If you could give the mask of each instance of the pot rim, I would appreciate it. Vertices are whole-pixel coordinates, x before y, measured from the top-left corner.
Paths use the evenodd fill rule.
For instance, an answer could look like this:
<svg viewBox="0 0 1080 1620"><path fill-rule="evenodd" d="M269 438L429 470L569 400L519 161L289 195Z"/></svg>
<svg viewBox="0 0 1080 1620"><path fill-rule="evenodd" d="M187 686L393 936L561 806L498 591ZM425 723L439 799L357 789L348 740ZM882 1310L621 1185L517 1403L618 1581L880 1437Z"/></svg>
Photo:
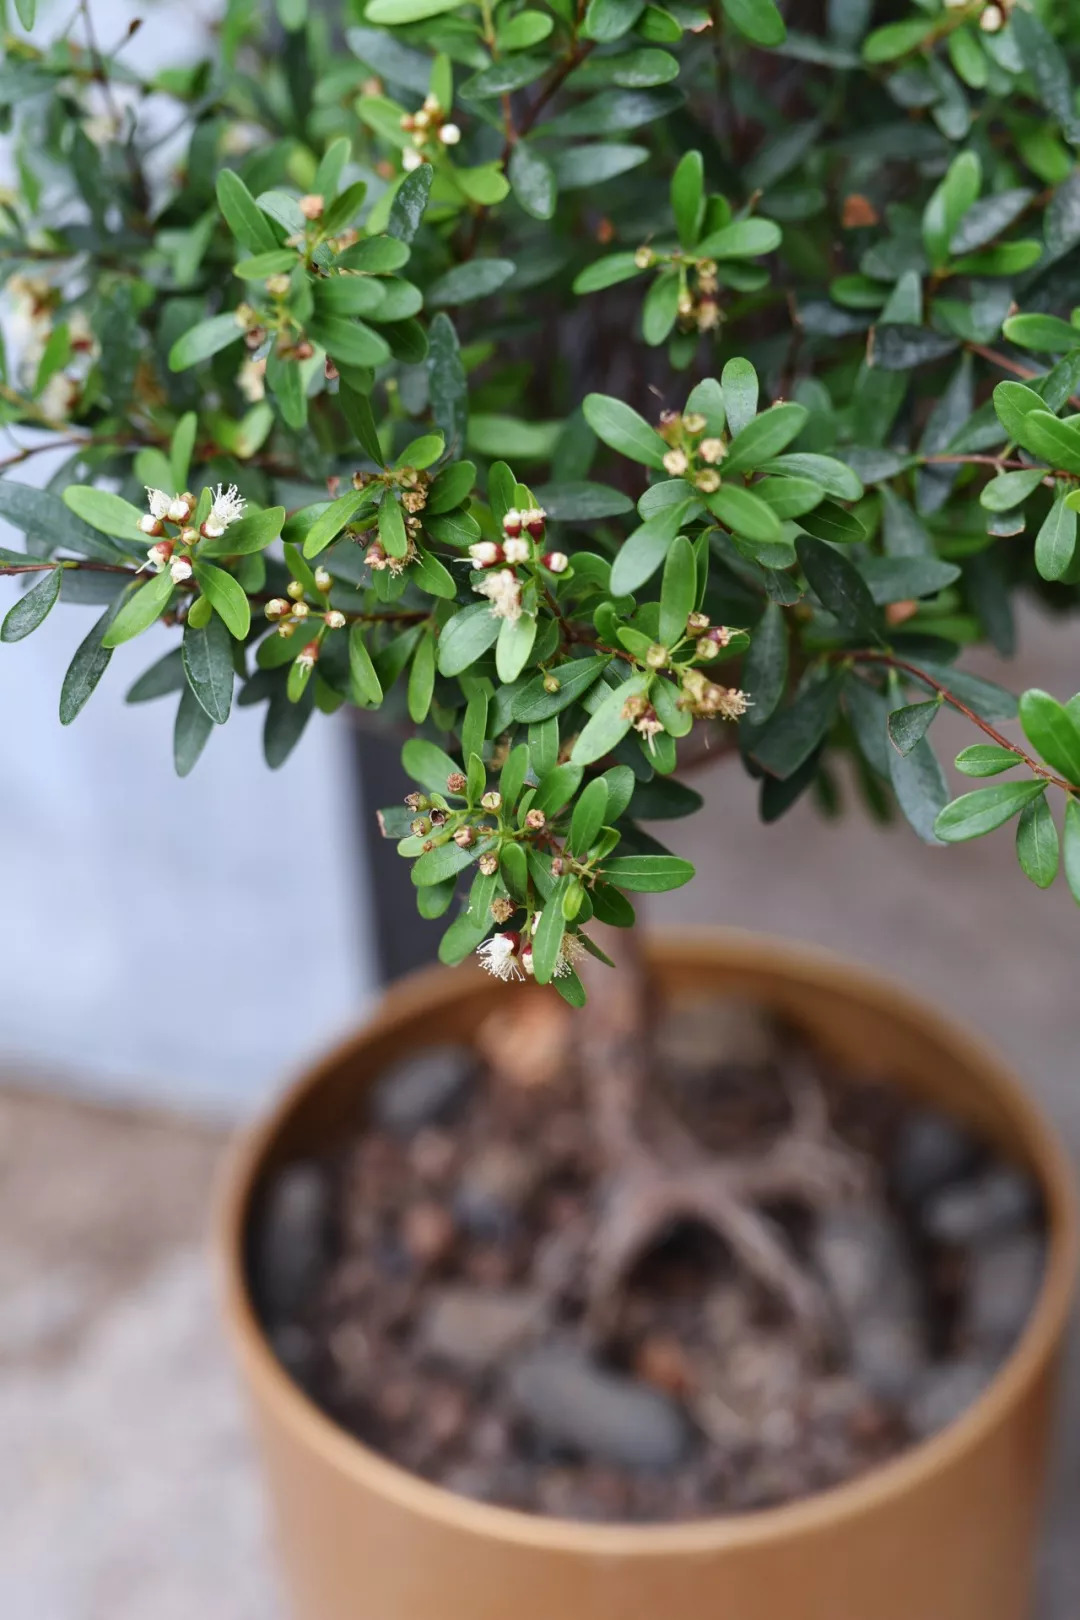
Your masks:
<svg viewBox="0 0 1080 1620"><path fill-rule="evenodd" d="M740 964L844 991L859 1000L889 1004L905 1018L919 1022L940 1045L955 1050L1008 1108L1041 1182L1048 1218L1047 1260L1038 1298L1019 1341L981 1395L948 1427L860 1477L781 1506L671 1524L600 1524L543 1516L468 1499L413 1474L350 1435L316 1405L279 1363L255 1313L245 1272L245 1230L250 1199L264 1156L298 1104L357 1041L413 1015L460 972L436 965L411 974L384 993L375 1015L288 1086L267 1114L242 1134L225 1161L214 1234L224 1311L230 1339L261 1400L276 1407L281 1421L337 1471L443 1529L554 1552L624 1556L677 1557L766 1544L853 1520L917 1490L921 1482L979 1445L1031 1388L1058 1350L1068 1318L1080 1246L1077 1200L1071 1164L1053 1129L1007 1064L978 1036L890 977L817 946L731 927L649 931L645 955L692 957L698 962L737 954Z"/></svg>

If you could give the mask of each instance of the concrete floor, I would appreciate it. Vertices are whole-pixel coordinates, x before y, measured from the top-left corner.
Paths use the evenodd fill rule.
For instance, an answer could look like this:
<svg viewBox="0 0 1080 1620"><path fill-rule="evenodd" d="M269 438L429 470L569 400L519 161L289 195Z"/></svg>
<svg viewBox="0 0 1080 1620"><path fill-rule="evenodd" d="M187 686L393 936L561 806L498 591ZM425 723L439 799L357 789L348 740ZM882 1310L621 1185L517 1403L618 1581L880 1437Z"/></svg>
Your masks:
<svg viewBox="0 0 1080 1620"><path fill-rule="evenodd" d="M203 1242L220 1133L175 1119L114 1111L14 1090L0 1090L0 1455L0 1615L16 1620L279 1620L270 1545L238 1396L219 1336ZM1004 833L951 852L924 848L903 829L882 833L855 814L841 834L803 804L771 831L757 825L752 786L727 762L701 774L710 809L672 832L671 843L700 863L698 883L650 907L655 922L739 924L810 939L892 971L979 1027L1023 1071L1080 1164L1080 1105L1074 1001L1080 918L1063 887L1040 895L1018 874ZM1080 1356L1072 1355L1063 1409L1061 1454L1048 1522L1038 1620L1072 1620L1080 1606ZM1080 684L1075 632L1028 620L1024 654L1010 674L1010 685L1042 684L1064 696ZM934 736L958 747L970 739L964 726L942 717Z"/></svg>

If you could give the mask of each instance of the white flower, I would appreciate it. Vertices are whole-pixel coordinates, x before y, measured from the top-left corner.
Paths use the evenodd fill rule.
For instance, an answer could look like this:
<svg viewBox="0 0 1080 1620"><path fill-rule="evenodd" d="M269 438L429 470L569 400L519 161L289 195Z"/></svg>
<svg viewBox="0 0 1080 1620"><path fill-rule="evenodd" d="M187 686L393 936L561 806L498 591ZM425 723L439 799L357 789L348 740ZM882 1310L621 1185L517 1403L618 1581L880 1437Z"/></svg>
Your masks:
<svg viewBox="0 0 1080 1620"><path fill-rule="evenodd" d="M150 516L154 521L161 521L167 517L173 501L176 497L169 495L159 489L146 487L146 491Z"/></svg>
<svg viewBox="0 0 1080 1620"><path fill-rule="evenodd" d="M407 171L411 171L420 167L424 160L420 152L413 148L406 147L402 153L402 166Z"/></svg>
<svg viewBox="0 0 1080 1620"><path fill-rule="evenodd" d="M170 500L166 514L170 521L181 524L186 523L191 513L191 504L184 495L177 495Z"/></svg>
<svg viewBox="0 0 1080 1620"><path fill-rule="evenodd" d="M138 526L142 533L151 536L157 536L161 531L161 524L160 520L149 514L141 516L138 520Z"/></svg>
<svg viewBox="0 0 1080 1620"><path fill-rule="evenodd" d="M493 976L503 981L518 980L524 977L518 953L520 942L519 935L511 932L500 932L481 942L476 953L484 969Z"/></svg>
<svg viewBox="0 0 1080 1620"><path fill-rule="evenodd" d="M721 439L714 437L703 439L698 448L699 454L706 463L714 464L722 459L726 453L726 447Z"/></svg>
<svg viewBox="0 0 1080 1620"><path fill-rule="evenodd" d="M531 557L531 547L526 540L519 538L509 538L505 541L503 549L506 561L512 564L526 563Z"/></svg>
<svg viewBox="0 0 1080 1620"><path fill-rule="evenodd" d="M245 509L246 501L240 494L237 485L231 485L226 489L219 483L216 491L209 515L202 527L202 533L209 538L215 538L221 536L229 525L242 517Z"/></svg>
<svg viewBox="0 0 1080 1620"><path fill-rule="evenodd" d="M192 577L193 570L191 562L187 557L181 556L174 559L170 565L170 574L174 583L183 583Z"/></svg>
<svg viewBox="0 0 1080 1620"><path fill-rule="evenodd" d="M480 568L487 568L501 560L502 550L495 542L487 541L479 541L469 547L469 556L474 564Z"/></svg>
<svg viewBox="0 0 1080 1620"><path fill-rule="evenodd" d="M666 471L672 476L680 476L687 471L689 464L685 451L678 449L671 449L663 457L663 465Z"/></svg>
<svg viewBox="0 0 1080 1620"><path fill-rule="evenodd" d="M439 131L439 137L443 144L449 146L458 144L461 139L461 132L459 127L451 122L442 126Z"/></svg>
<svg viewBox="0 0 1080 1620"><path fill-rule="evenodd" d="M167 564L172 553L173 547L171 542L157 544L147 549L147 567L152 571L160 573Z"/></svg>
<svg viewBox="0 0 1080 1620"><path fill-rule="evenodd" d="M584 949L578 936L569 932L564 932L552 975L555 979L568 976L574 969L574 965L584 956ZM522 952L522 962L526 972L531 975L534 971L532 959L532 945L527 943ZM538 910L533 917L530 932L535 937L543 912Z"/></svg>
<svg viewBox="0 0 1080 1620"><path fill-rule="evenodd" d="M496 617L516 622L522 614L521 585L511 569L505 568L491 573L481 582L473 587L477 593L486 596L491 604L491 612Z"/></svg>

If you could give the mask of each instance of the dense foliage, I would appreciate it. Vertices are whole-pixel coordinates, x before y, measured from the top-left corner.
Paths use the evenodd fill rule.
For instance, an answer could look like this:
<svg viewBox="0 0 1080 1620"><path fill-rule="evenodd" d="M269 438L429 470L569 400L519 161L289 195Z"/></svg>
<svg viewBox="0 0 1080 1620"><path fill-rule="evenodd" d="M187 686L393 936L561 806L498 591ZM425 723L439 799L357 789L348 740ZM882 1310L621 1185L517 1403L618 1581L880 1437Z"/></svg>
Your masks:
<svg viewBox="0 0 1080 1620"><path fill-rule="evenodd" d="M205 58L146 79L126 65L132 36L105 48L84 0L66 37L39 44L33 0L15 0L0 90L17 157L18 189L2 196L0 245L12 334L0 405L14 449L3 462L0 513L25 535L25 551L0 551L0 571L29 586L6 614L2 640L19 641L62 599L97 608L61 685L60 719L75 719L123 641L147 632L154 659L127 699L173 697L175 766L184 775L234 704L264 704L266 760L280 766L315 710L379 709L410 734L403 757L419 791L382 821L412 866L424 916L457 912L442 941L447 961L478 948L501 976L529 970L580 1000L574 965L589 917L630 924L629 892L677 886L692 873L638 824L692 812L700 799L672 773L711 731L726 728L773 821L809 788L833 803L840 755L874 814L900 809L928 841L977 837L1016 817L1019 864L1042 887L1057 874L1060 840L1047 789L1064 791L1064 872L1080 901L1080 702L1028 691L1018 713L1032 752L995 729L1018 712L1009 693L956 667L968 643L1012 648L1012 597L1026 587L1071 608L1080 576L1080 180L1080 112L1069 66L1080 56L1080 25L1068 4L791 2L785 20L771 0L477 0L347 0L343 18L279 0L277 15L231 0ZM951 802L928 732L944 703L964 711L981 734L956 762L971 777L1017 773ZM59 444L67 458L43 490L19 480L21 464Z"/></svg>

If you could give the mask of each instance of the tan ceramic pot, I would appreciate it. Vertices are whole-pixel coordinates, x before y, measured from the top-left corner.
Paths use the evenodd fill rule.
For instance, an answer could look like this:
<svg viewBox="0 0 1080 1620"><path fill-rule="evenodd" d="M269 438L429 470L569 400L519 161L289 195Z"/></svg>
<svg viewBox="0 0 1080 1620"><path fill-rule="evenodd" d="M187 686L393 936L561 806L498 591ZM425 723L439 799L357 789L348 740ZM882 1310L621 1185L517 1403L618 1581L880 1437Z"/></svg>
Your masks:
<svg viewBox="0 0 1080 1620"><path fill-rule="evenodd" d="M535 1517L462 1499L413 1476L359 1444L316 1409L276 1362L253 1312L245 1278L246 1228L259 1180L276 1166L317 1150L356 1117L357 1099L383 1066L411 1047L468 1037L496 1001L537 990L499 986L472 969L423 971L390 992L373 1020L298 1083L239 1148L227 1182L220 1231L228 1322L254 1407L275 1514L280 1557L296 1620L1020 1620L1028 1614L1054 1377L1071 1295L1077 1250L1077 1220L1070 1171L1056 1140L1010 1072L989 1050L905 992L843 960L773 940L729 932L652 943L649 956L661 986L744 993L803 1026L821 1047L859 1074L882 1073L982 1130L1037 1175L1049 1213L1048 1265L1040 1298L1020 1343L988 1390L954 1426L870 1475L797 1504L738 1517L667 1526L597 1526Z"/></svg>

